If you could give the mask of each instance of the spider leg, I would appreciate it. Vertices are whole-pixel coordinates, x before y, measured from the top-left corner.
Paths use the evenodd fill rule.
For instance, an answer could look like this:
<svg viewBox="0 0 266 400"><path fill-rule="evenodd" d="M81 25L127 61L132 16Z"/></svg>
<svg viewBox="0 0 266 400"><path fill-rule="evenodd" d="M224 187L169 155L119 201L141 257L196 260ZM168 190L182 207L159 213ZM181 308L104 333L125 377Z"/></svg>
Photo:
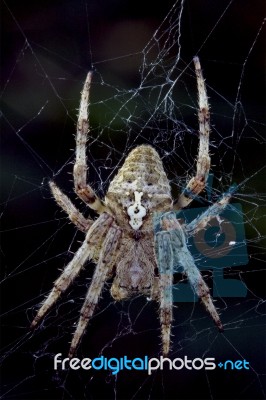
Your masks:
<svg viewBox="0 0 266 400"><path fill-rule="evenodd" d="M69 352L69 356L71 359L74 355L81 339L82 335L83 335L88 324L89 320L92 316L95 308L98 302L104 284L107 278L109 273L113 266L116 260L117 250L120 240L121 235L121 231L115 227L111 226L108 232L104 241L102 252L93 276L92 281L86 296L83 306L81 310L80 318L75 332L72 340Z"/></svg>
<svg viewBox="0 0 266 400"><path fill-rule="evenodd" d="M76 158L73 171L75 191L78 196L91 208L100 214L106 210L106 208L102 201L98 198L91 186L87 184L87 172L86 147L87 137L89 129L88 114L88 105L90 88L92 76L92 72L89 72L85 81L81 96L81 100L80 105L78 118L76 138Z"/></svg>
<svg viewBox="0 0 266 400"><path fill-rule="evenodd" d="M56 281L52 290L39 310L36 316L31 324L31 329L34 329L44 317L61 295L70 285L79 273L82 267L86 261L89 257L90 251L87 241L85 241L73 258L64 270L60 277Z"/></svg>
<svg viewBox="0 0 266 400"><path fill-rule="evenodd" d="M92 226L87 233L86 238L82 245L56 281L53 288L41 307L38 312L31 324L31 329L34 329L40 322L51 308L56 302L63 292L65 292L70 285L77 276L85 263L89 258L94 258L95 246L97 242L101 242L100 236L105 236L113 220L108 214L102 214L96 222ZM92 236L96 242L92 244L91 238Z"/></svg>
<svg viewBox="0 0 266 400"><path fill-rule="evenodd" d="M194 57L193 61L194 61L196 75L197 81L199 109L198 113L199 125L199 148L198 152L196 174L188 183L185 189L181 194L175 207L175 209L180 209L189 205L195 196L199 194L204 189L209 172L210 167L209 144L210 122L210 117L208 99L204 80L201 68L200 62L198 57Z"/></svg>
<svg viewBox="0 0 266 400"><path fill-rule="evenodd" d="M184 225L183 224L183 229L187 237L190 237L195 235L201 230L205 228L210 221L214 218L219 216L224 210L227 206L232 196L232 194L230 190L229 189L228 193L225 193L221 199L208 208L205 212L201 214L196 218L188 224Z"/></svg>
<svg viewBox="0 0 266 400"><path fill-rule="evenodd" d="M193 258L187 247L185 235L181 226L175 217L174 213L169 213L166 217L163 218L162 225L163 229L166 229L167 233L170 233L171 241L170 245L173 253L173 261L175 265L180 265L182 268L188 279L188 280L194 291L202 301L207 311L208 311L219 330L222 331L223 327L220 318L211 298L209 289L202 277L200 272L196 266ZM165 231L161 232L164 233Z"/></svg>
<svg viewBox="0 0 266 400"><path fill-rule="evenodd" d="M172 311L173 297L172 293L173 273L173 250L172 250L170 233L165 231L163 232L157 232L155 241L160 278L159 281L159 289L158 291L159 295L157 301L161 302L160 303L160 320L161 326L162 342L163 354L166 355L169 353L170 347L170 342L171 326L173 318Z"/></svg>
<svg viewBox="0 0 266 400"><path fill-rule="evenodd" d="M87 232L90 227L93 223L94 222L90 219L86 219L76 208L70 200L59 188L53 181L50 181L49 184L50 188L55 199L57 203L67 214L71 222L76 225L78 229L84 232Z"/></svg>

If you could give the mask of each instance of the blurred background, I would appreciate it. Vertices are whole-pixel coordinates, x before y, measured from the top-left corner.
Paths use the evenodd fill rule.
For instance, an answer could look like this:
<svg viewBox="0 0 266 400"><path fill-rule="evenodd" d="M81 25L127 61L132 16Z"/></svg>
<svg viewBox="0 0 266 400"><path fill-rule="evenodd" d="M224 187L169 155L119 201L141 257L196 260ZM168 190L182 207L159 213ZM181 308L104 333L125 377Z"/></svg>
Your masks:
<svg viewBox="0 0 266 400"><path fill-rule="evenodd" d="M17 2L13 0L1 1L1 181L1 230L2 364L2 396L6 399L177 399L264 399L265 349L265 301L265 138L265 3L259 0L222 0L218 2L207 0L164 1L149 5L139 1L99 0ZM247 358L252 367L250 371L194 371L161 371L149 377L143 372L121 372L116 378L107 372L89 373L85 372L57 373L53 370L53 355L59 352L66 354L83 299L94 267L85 269L77 281L46 319L38 331L29 334L28 327L40 302L49 291L60 270L68 263L83 239L55 204L47 186L48 181L53 178L85 214L95 217L73 196L71 176L76 118L81 88L88 70L94 71L91 95L90 119L92 130L88 159L92 185L101 197L108 188L108 183L132 147L140 143L151 143L159 151L176 195L188 176L192 174L197 146L197 94L192 59L195 54L199 55L206 81L212 116L212 142L211 149L216 197L234 182L242 184L235 198L243 207L249 258L249 265L225 269L225 276L242 280L248 291L248 297L217 299L226 328L224 336L218 334L199 303L184 303L176 305L172 357L214 357L218 360ZM157 357L160 349L160 331L156 305L142 297L120 304L113 303L107 289L82 343L79 356L134 357ZM212 287L211 270L204 276Z"/></svg>

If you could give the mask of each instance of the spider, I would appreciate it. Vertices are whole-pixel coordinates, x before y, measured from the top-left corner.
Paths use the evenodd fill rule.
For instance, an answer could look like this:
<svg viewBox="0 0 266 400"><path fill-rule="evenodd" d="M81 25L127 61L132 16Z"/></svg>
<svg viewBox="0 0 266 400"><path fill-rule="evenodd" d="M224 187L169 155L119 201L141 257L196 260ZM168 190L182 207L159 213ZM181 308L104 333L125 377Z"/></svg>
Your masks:
<svg viewBox="0 0 266 400"><path fill-rule="evenodd" d="M52 290L40 308L30 327L36 327L63 293L67 290L88 260L93 260L96 265L93 277L80 313L80 317L73 336L68 357L73 357L96 307L106 280L112 277L111 295L117 301L129 298L137 294L142 294L159 302L162 345L162 354L167 355L170 350L171 327L173 320L173 303L172 290L174 266L181 267L195 293L201 300L220 331L224 329L211 297L209 289L202 277L186 244L188 237L205 228L211 219L219 216L229 202L231 194L227 193L189 224L181 224L176 217L175 211L188 206L195 197L204 190L210 167L209 144L210 121L208 100L199 58L194 56L194 62L198 92L199 145L195 175L189 181L174 205L170 186L159 155L151 145L141 145L133 149L125 160L124 164L110 183L105 199L101 200L87 182L88 167L86 160L86 144L89 132L88 109L92 72L88 73L81 95L76 137L76 155L73 173L75 191L79 198L99 215L95 221L90 218L86 219L52 180L49 184L53 195L58 205L67 213L70 221L86 234L84 242L56 281Z"/></svg>

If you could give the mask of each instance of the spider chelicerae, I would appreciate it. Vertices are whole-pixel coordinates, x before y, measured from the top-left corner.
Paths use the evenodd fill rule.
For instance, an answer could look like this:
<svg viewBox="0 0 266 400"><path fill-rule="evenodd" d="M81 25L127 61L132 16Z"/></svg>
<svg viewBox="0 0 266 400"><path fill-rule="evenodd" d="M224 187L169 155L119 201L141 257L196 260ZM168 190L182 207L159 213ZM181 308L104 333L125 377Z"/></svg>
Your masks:
<svg viewBox="0 0 266 400"><path fill-rule="evenodd" d="M98 302L104 285L107 279L114 278L111 288L111 296L118 301L129 298L137 294L143 294L159 302L159 311L163 354L168 355L170 348L171 327L173 320L173 297L172 293L174 266L181 267L195 293L202 301L220 331L223 329L220 318L211 298L209 289L202 277L186 244L188 237L195 235L199 230L204 229L212 218L218 217L230 200L231 194L227 193L189 224L181 224L176 217L176 211L188 206L191 202L205 187L210 167L209 144L210 120L207 94L199 59L195 56L194 61L198 90L199 146L195 176L191 178L175 204L171 195L171 189L159 155L151 145L141 145L133 149L110 184L104 200L101 200L87 182L88 168L86 160L86 144L89 132L88 107L92 73L88 73L82 92L76 134L76 155L73 172L75 192L86 204L98 214L98 219L85 218L54 182L50 182L51 191L58 205L67 213L70 221L86 234L84 242L56 281L52 290L40 308L30 327L36 327L62 294L72 283L88 260L93 260L96 266L92 280L82 307L79 320L70 346L69 357L73 357Z"/></svg>

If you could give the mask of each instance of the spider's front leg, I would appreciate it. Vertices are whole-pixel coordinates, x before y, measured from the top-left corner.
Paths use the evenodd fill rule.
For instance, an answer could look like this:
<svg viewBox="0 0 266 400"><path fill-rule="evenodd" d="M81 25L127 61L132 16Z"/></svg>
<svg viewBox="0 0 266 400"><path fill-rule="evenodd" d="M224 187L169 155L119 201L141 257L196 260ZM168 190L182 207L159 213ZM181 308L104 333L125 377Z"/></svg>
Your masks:
<svg viewBox="0 0 266 400"><path fill-rule="evenodd" d="M208 99L204 80L198 56L193 58L197 81L199 109L198 113L199 125L199 148L198 153L196 174L188 183L185 189L181 194L175 207L177 209L181 209L189 205L192 201L205 187L210 167L209 145L210 123L210 117Z"/></svg>
<svg viewBox="0 0 266 400"><path fill-rule="evenodd" d="M73 171L75 191L80 198L91 208L100 214L106 210L106 208L102 201L98 198L91 186L87 184L87 173L86 146L88 133L89 129L88 114L88 107L90 88L92 76L92 72L89 72L86 79L82 92L77 126L76 141L76 158Z"/></svg>
<svg viewBox="0 0 266 400"><path fill-rule="evenodd" d="M185 225L183 225L183 229L187 237L188 238L192 236L194 236L201 230L205 228L212 219L217 218L219 217L228 205L229 202L235 189L233 186L229 191L222 196L219 200L210 206L207 210L192 221L189 223Z"/></svg>

